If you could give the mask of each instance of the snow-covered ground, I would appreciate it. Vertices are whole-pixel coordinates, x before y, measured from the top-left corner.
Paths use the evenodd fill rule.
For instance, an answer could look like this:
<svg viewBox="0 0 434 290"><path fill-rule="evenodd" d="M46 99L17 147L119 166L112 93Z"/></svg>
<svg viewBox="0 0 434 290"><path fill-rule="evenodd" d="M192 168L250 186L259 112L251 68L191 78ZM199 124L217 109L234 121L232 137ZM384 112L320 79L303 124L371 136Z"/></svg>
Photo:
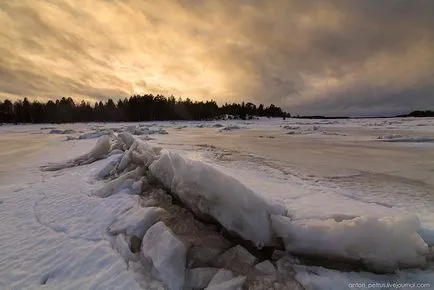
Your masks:
<svg viewBox="0 0 434 290"><path fill-rule="evenodd" d="M348 289L358 283L411 283L400 289L413 289L411 282L434 286L434 119L423 118L344 120L266 119L247 121L112 123L0 126L0 289L29 289L50 286L56 289L183 289L236 289L242 284L249 289L295 289L300 282L305 289ZM216 224L258 247L269 246L277 249L273 255L258 254L246 245L226 236L222 237L215 228ZM247 266L230 268L227 258L233 256L245 258ZM225 240L226 246L210 247L205 236ZM195 256L209 256L213 251L216 262L204 262ZM282 239L287 255L281 254L276 236ZM177 201L173 206L166 203L174 196ZM129 250L138 247L139 254ZM98 141L98 150L92 150Z"/></svg>

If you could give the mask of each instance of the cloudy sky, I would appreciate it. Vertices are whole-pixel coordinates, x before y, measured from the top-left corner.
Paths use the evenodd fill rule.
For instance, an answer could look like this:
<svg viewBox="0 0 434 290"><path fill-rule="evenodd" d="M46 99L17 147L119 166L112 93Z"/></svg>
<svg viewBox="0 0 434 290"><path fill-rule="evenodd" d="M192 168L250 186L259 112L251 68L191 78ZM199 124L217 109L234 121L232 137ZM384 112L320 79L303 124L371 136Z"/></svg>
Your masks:
<svg viewBox="0 0 434 290"><path fill-rule="evenodd" d="M90 100L105 99L109 96L124 96L149 92L203 99L213 98L219 102L240 101L279 105L293 113L339 115L372 115L401 113L416 109L434 109L434 0L347 0L337 1L315 0L224 0L218 1L178 0L2 0L0 6L0 95L4 97L36 96L40 99L68 96Z"/></svg>

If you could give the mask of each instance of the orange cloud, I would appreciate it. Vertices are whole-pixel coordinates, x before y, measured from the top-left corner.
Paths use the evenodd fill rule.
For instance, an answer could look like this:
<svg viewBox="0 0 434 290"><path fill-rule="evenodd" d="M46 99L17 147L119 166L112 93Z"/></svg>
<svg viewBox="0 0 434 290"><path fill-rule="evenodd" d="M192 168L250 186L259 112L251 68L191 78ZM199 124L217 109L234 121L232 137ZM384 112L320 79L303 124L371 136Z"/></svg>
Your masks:
<svg viewBox="0 0 434 290"><path fill-rule="evenodd" d="M0 2L0 91L4 95L53 97L62 96L97 99L148 92L188 96L194 99L213 98L221 101L243 100L276 104L308 112L314 110L329 110L329 103L349 112L363 106L384 105L381 100L393 103L395 110L408 101L404 96L406 91L414 93L416 88L422 88L413 99L416 107L434 105L428 94L434 86L434 50L434 21L429 12L434 10L434 3L427 1L316 1L293 0L185 1L102 0L98 1L46 0L24 0ZM380 96L368 104L365 94L372 89Z"/></svg>

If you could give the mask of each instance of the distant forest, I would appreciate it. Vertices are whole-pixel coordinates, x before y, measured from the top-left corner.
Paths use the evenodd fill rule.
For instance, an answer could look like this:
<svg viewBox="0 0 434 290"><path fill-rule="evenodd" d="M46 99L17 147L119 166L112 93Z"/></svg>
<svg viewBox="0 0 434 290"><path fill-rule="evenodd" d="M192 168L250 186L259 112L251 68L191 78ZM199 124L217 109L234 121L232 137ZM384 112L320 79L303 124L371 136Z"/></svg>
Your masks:
<svg viewBox="0 0 434 290"><path fill-rule="evenodd" d="M251 103L244 103L239 104L235 103L218 106L215 101L196 101L194 102L189 99L175 99L175 96L167 97L149 94L141 96L134 96L115 102L110 98L105 102L97 102L93 105L83 101L77 105L71 98L62 97L60 100L50 101L43 103L36 101L31 102L26 98L12 103L10 100L0 101L0 123L58 123L81 122L129 122L163 120L205 120L218 119L225 115L236 116L244 120L250 116L281 117L287 117L291 116L279 107L272 104L266 107L261 104L257 106Z"/></svg>
<svg viewBox="0 0 434 290"><path fill-rule="evenodd" d="M434 117L434 111L428 110L424 110L426 111L414 111L408 114L402 115L397 116L399 117Z"/></svg>

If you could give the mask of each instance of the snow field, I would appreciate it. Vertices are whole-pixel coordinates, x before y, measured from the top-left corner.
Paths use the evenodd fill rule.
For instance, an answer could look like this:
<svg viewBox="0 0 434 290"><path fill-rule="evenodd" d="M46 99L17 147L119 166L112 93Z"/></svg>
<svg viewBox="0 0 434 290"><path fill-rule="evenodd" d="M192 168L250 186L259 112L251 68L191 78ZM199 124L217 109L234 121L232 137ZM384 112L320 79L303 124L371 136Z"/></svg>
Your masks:
<svg viewBox="0 0 434 290"><path fill-rule="evenodd" d="M249 130L260 128L268 130L277 138L288 130L307 132L297 136L284 138L358 138L363 142L382 143L389 148L412 143L419 148L431 145L431 137L424 137L434 124L424 120L410 118L391 120L337 120L287 120L288 128L278 127L284 122L272 120L257 122L206 123L188 122L178 123L138 124L129 129L124 124L96 125L87 131L75 126L62 127L50 135L74 134L75 141L60 143L91 144L84 139L104 136L94 150L71 161L45 165L41 182L18 186L1 186L0 202L2 233L0 245L0 288L31 288L48 287L67 289L87 288L102 289L179 289L180 285L185 289L236 289L240 287L251 289L296 289L302 283L306 289L347 289L350 282L380 280L434 282L430 270L434 256L432 240L427 239L429 216L410 207L408 211L420 214L424 228L420 228L418 217L401 214L393 208L377 207L378 197L372 196L372 212L363 200L356 202L332 190L305 196L286 181L285 190L276 192L274 180L264 183L265 179L245 182L262 172L244 179L237 164L232 170L213 163L213 168L203 162L190 160L185 155L204 161L201 157L173 146L160 145L158 140L169 140L163 133L148 133L164 128L182 131L186 136L195 130L212 130L221 135L249 134ZM301 264L311 256L320 259L358 265L370 271L391 274L377 275L366 272L351 272ZM158 249L143 245L147 233L147 240L163 239L170 242ZM283 208L267 200L273 195L281 196L283 191L290 191L288 198L282 198ZM370 128L372 136L356 136L348 128ZM172 148L168 151L138 141L150 139L147 134L154 134L156 141L150 143ZM243 130L217 132L221 127L237 126ZM259 249L271 245L274 252L266 255ZM344 128L338 137L331 128ZM384 142L376 136L385 136L394 143ZM185 258L178 259L175 253L185 251ZM185 261L184 266L172 263L172 259ZM302 262L292 258L291 254L300 255ZM242 206L230 205L234 200ZM123 131L137 133L135 137ZM405 130L395 134L396 129ZM18 130L29 130L24 126Z"/></svg>

